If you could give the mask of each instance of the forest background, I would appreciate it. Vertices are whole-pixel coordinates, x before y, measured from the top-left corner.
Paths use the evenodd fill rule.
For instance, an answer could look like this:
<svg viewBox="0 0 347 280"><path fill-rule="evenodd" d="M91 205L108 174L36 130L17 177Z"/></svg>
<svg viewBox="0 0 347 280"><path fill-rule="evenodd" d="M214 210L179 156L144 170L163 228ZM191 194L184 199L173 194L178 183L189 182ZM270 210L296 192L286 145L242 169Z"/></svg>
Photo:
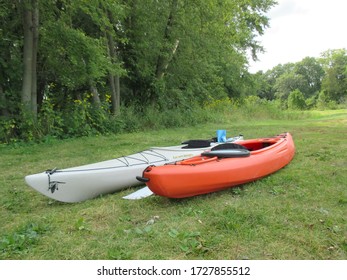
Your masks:
<svg viewBox="0 0 347 280"><path fill-rule="evenodd" d="M253 60L263 50L256 38L264 33L269 24L266 12L277 3L272 0L213 1L209 0L188 1L184 0L156 1L152 0L53 0L49 1L29 0L0 1L0 143L73 137L135 131L151 128L164 128L197 124L218 118L222 110L233 110L244 108L243 112L251 112L254 105L265 107L269 111L346 108L347 84L347 49L326 50L318 57L307 57L298 62L279 65L268 71L251 74L248 70L250 53Z"/></svg>

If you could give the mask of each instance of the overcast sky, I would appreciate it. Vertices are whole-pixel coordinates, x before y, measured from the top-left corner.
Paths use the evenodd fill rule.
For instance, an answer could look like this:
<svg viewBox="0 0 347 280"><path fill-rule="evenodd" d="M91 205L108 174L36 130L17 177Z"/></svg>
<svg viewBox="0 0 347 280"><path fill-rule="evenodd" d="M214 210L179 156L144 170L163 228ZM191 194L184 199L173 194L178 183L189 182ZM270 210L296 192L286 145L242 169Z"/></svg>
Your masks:
<svg viewBox="0 0 347 280"><path fill-rule="evenodd" d="M257 39L265 49L265 53L258 55L259 61L253 62L251 59L249 72L254 73L259 70L265 71L270 69L279 64L284 64L290 62L297 62L308 56L313 57L319 57L322 52L331 49L347 48L347 0L277 0L278 4L269 11L268 16L270 19L270 27L265 30L265 34Z"/></svg>

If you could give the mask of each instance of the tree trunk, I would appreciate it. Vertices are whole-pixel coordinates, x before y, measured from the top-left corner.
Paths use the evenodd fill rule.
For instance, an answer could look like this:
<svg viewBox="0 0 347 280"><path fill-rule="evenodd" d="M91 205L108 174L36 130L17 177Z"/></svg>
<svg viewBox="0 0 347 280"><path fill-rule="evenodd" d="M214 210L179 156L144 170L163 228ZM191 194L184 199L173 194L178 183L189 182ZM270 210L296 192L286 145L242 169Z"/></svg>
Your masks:
<svg viewBox="0 0 347 280"><path fill-rule="evenodd" d="M3 92L3 88L0 84L0 116L8 116L8 111L6 107L6 98L4 90Z"/></svg>
<svg viewBox="0 0 347 280"><path fill-rule="evenodd" d="M115 107L116 109L114 113L117 114L121 113L120 112L120 79L119 75L115 75L117 76L114 76L115 86Z"/></svg>
<svg viewBox="0 0 347 280"><path fill-rule="evenodd" d="M23 28L24 32L23 51L23 63L24 69L23 73L22 94L22 102L25 109L33 113L35 117L37 113L37 69L36 71L37 61L38 37L38 22L39 18L38 5L38 0L32 0L23 2Z"/></svg>
<svg viewBox="0 0 347 280"><path fill-rule="evenodd" d="M164 37L163 42L164 40L164 45L158 57L156 69L156 77L157 79L161 79L163 78L170 63L177 49L179 44L179 40L177 38L176 40L172 38L172 31L178 6L178 2L177 0L173 0L168 18L167 24L165 30Z"/></svg>
<svg viewBox="0 0 347 280"><path fill-rule="evenodd" d="M92 84L90 86L90 91L91 89L93 103L98 106L100 106L101 103L98 91L96 87Z"/></svg>
<svg viewBox="0 0 347 280"><path fill-rule="evenodd" d="M32 1L33 5L33 11L32 15L33 27L33 45L32 66L32 75L31 96L31 109L34 116L37 116L37 110L38 106L37 97L37 55L38 51L39 29L39 17L38 0L34 0Z"/></svg>
<svg viewBox="0 0 347 280"><path fill-rule="evenodd" d="M109 80L111 91L111 110L112 114L116 115L120 113L120 85L119 76L114 76L116 75L109 74Z"/></svg>
<svg viewBox="0 0 347 280"><path fill-rule="evenodd" d="M120 113L120 79L119 75L115 75L111 73L109 73L109 80L111 91L111 100L112 104L111 109L112 114L117 115ZM117 61L117 57L115 45L114 40L112 36L109 31L105 31L107 32L106 37L107 35L108 47L108 52L111 62L113 63Z"/></svg>
<svg viewBox="0 0 347 280"><path fill-rule="evenodd" d="M175 54L179 44L179 40L177 38L176 42L175 42L171 52L169 55L169 57L165 57L165 55L163 55L159 56L157 67L156 74L157 79L161 79L163 78L170 63Z"/></svg>
<svg viewBox="0 0 347 280"><path fill-rule="evenodd" d="M23 73L22 96L22 102L26 110L31 111L31 98L32 84L33 74L32 70L33 60L33 43L34 39L33 32L33 15L31 7L27 7L29 6L27 2L24 2L23 16L24 40L23 45L24 43L23 50L23 63L24 69Z"/></svg>

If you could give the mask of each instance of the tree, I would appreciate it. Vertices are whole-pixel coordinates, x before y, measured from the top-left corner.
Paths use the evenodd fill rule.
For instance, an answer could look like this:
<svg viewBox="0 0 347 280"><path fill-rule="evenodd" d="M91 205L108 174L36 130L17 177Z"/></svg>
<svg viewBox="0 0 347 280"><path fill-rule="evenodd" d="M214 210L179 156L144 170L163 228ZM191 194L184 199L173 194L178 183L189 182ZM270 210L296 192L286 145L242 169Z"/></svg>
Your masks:
<svg viewBox="0 0 347 280"><path fill-rule="evenodd" d="M253 88L254 92L253 95L257 95L259 97L263 99L269 100L273 100L275 97L273 92L272 87L268 79L268 76L264 73L261 71L259 71L251 76L253 76Z"/></svg>
<svg viewBox="0 0 347 280"><path fill-rule="evenodd" d="M127 1L130 12L125 22L125 29L127 33L129 42L121 52L128 74L124 81L128 89L127 100L140 100L141 104L152 103L167 99L169 103L182 104L170 101L173 98L179 100L178 95L184 94L181 99L186 103L190 101L205 100L207 96L213 97L215 93L219 97L226 94L238 96L246 84L245 76L247 60L246 55L246 50L251 49L255 53L260 50L255 39L255 34L261 34L269 22L264 13L274 4L274 1L222 1L218 3L214 1L185 1L181 0L159 1L143 1L133 0Z"/></svg>
<svg viewBox="0 0 347 280"><path fill-rule="evenodd" d="M10 49L8 46L8 42L10 41L8 37L10 32L7 31L9 30L5 30L1 27L4 26L9 25L9 24L6 20L10 12L9 11L9 7L5 5L1 5L0 8L0 38L2 38L2 40L0 40L0 71L0 117L2 116L6 116L8 115L7 104L7 100L5 92L5 87L7 72L5 69L8 67L9 63L6 58L9 57L8 53ZM7 52L4 51L7 50Z"/></svg>
<svg viewBox="0 0 347 280"><path fill-rule="evenodd" d="M0 117L5 115L8 119L12 114L16 114L18 113L21 101L21 96L23 68L22 52L23 42L23 34L22 11L16 1L2 1L0 7L0 87Z"/></svg>
<svg viewBox="0 0 347 280"><path fill-rule="evenodd" d="M324 91L330 100L338 102L342 102L347 96L347 53L346 49L339 49L337 50L329 50L323 53L321 61L322 61L324 70L325 70L325 75L322 82L322 91Z"/></svg>
<svg viewBox="0 0 347 280"><path fill-rule="evenodd" d="M287 74L292 72L294 68L294 64L292 63L289 63L285 64L280 64L271 69L266 71L265 73L262 72L252 75L255 76L255 81L257 81L261 83L261 88L257 89L257 95L260 97L265 98L269 100L272 100L279 96L277 92L280 85L276 85L277 81L283 74ZM285 95L290 92L286 91Z"/></svg>
<svg viewBox="0 0 347 280"><path fill-rule="evenodd" d="M81 92L91 92L93 97L92 100L97 106L100 102L100 95L103 95L98 91L98 86L103 87L108 81L111 91L111 100L112 102L111 111L115 114L119 112L120 102L120 94L119 77L124 71L121 66L121 60L117 57L118 45L117 28L121 29L117 22L122 18L123 9L121 5L112 1L79 1L66 1L52 8L56 12L47 15L42 30L42 54L45 60L45 69L47 84L51 80L61 89L59 94L62 95L61 102L65 102L69 100L65 95L69 95L70 99L77 99L81 98ZM54 50L50 47L54 45Z"/></svg>
<svg viewBox="0 0 347 280"><path fill-rule="evenodd" d="M306 91L302 93L305 95L305 98L308 98L318 94L319 90L320 90L321 86L322 79L324 75L324 71L323 68L317 59L313 57L306 57L301 61L295 64L294 71L296 74L301 75L304 79L307 85L306 90Z"/></svg>
<svg viewBox="0 0 347 280"><path fill-rule="evenodd" d="M108 0L101 1L97 0L94 1L82 2L78 4L85 14L89 16L93 24L97 27L97 31L94 30L92 37L101 38L103 37L105 42L109 64L108 71L108 81L111 92L111 110L112 114L117 115L120 113L121 94L120 83L120 78L125 72L121 65L122 63L120 55L120 44L126 44L127 41L124 28L124 20L126 16L126 7L118 1ZM88 35L88 27L83 29Z"/></svg>
<svg viewBox="0 0 347 280"><path fill-rule="evenodd" d="M300 90L301 92L305 92L307 87L307 85L303 76L292 72L287 73L283 74L276 80L274 87L276 91L276 97L282 100L286 100L291 92L296 90Z"/></svg>

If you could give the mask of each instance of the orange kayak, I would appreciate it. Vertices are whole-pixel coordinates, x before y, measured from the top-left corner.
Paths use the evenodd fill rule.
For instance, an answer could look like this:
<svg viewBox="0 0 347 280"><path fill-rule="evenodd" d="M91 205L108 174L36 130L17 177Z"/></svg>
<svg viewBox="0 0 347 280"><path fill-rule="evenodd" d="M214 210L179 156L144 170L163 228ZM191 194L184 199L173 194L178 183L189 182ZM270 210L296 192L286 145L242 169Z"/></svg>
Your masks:
<svg viewBox="0 0 347 280"><path fill-rule="evenodd" d="M285 166L293 159L295 152L294 142L290 133L284 133L273 137L245 140L236 142L238 144L230 143L222 144L217 147L205 152L198 156L162 166L149 166L144 171L142 177L137 177L138 180L145 182L152 192L158 195L173 198L180 198L189 197L221 190L256 180L275 172Z"/></svg>

